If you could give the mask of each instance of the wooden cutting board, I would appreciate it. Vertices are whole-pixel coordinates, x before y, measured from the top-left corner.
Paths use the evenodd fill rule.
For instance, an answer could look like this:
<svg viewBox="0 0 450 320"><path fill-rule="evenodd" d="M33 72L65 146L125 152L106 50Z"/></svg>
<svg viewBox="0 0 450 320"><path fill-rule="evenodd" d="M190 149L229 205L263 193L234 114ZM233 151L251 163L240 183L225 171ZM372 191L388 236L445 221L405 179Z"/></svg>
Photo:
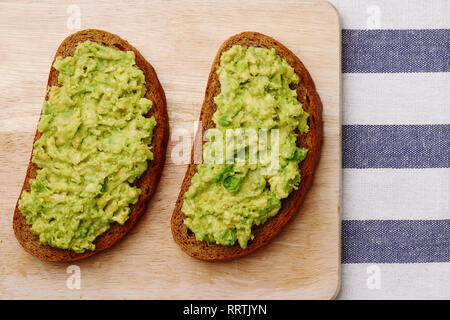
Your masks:
<svg viewBox="0 0 450 320"><path fill-rule="evenodd" d="M129 1L122 3L87 1L66 2L60 1L49 2L17 1L0 1L0 159L0 298L54 298L87 299L93 298L208 299L325 299L334 298L338 291L340 275L341 114L340 53L340 28L338 15L332 6L326 2L276 1L156 1ZM76 290L66 285L72 271L71 265L43 262L25 252L14 238L12 227L13 211L22 185L45 92L48 74L55 51L65 37L76 31L78 11L81 29L98 28L117 34L134 45L155 68L166 94L172 135L168 150L168 160L157 192L149 204L147 212L128 236L110 250L86 260L74 263L81 270L81 288ZM268 246L245 258L225 263L207 263L195 260L183 253L173 241L170 230L170 219L186 168L186 164L176 164L172 155L180 138L175 135L185 129L192 133L194 122L198 118L212 61L221 43L230 36L243 31L257 31L273 37L285 45L301 59L314 79L324 106L324 147L314 184L300 212Z"/></svg>

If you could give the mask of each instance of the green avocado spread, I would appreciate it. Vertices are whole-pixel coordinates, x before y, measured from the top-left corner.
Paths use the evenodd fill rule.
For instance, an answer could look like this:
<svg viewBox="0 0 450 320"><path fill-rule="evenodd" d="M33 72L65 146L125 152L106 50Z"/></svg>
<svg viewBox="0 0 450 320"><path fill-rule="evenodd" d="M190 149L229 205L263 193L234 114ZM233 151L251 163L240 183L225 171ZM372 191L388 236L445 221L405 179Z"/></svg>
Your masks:
<svg viewBox="0 0 450 320"><path fill-rule="evenodd" d="M122 51L101 45L95 42L87 41L77 45L74 55L65 58L57 57L53 66L59 72L58 85L51 87L38 126L41 137L35 142L32 162L39 168L35 179L30 180L30 192L24 191L19 202L19 208L30 225L33 233L39 236L40 242L54 247L72 250L79 253L95 249L94 239L109 229L113 222L124 224L130 213L130 206L138 201L141 190L132 184L147 170L147 161L154 159L150 146L156 121L154 117L145 117L152 105L152 101L144 97L146 91L144 74L135 63L135 54L131 51Z"/></svg>
<svg viewBox="0 0 450 320"><path fill-rule="evenodd" d="M209 141L203 145L203 153L204 163L197 165L197 172L192 178L190 187L184 195L182 210L186 217L184 223L195 235L197 240L228 246L238 243L244 250L252 238L252 227L263 224L267 219L277 214L281 207L281 200L287 197L293 189L297 189L301 179L299 164L306 157L308 150L297 146L297 136L308 131L308 115L297 98L295 87L299 82L299 78L292 67L272 49L239 46L235 45L221 55L219 68L216 70L222 91L214 99L217 109L212 119L216 125L215 132L220 131L222 135L208 135ZM250 138L244 141L240 148L232 149L232 159L240 151L244 150L245 161L228 161L230 152L216 144L228 145L227 129L242 129L268 133L266 138L252 154ZM222 149L226 155L224 162L217 161L217 151ZM255 164L248 161L255 152L259 160ZM278 152L275 153L272 141L277 141ZM276 131L278 140L272 139Z"/></svg>

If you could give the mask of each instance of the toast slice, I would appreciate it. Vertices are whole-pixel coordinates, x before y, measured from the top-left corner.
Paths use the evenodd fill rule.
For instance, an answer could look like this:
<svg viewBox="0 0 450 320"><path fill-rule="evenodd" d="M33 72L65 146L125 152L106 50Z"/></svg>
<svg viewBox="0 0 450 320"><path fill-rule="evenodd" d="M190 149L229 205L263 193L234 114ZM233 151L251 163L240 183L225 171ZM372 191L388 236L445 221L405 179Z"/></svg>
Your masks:
<svg viewBox="0 0 450 320"><path fill-rule="evenodd" d="M296 88L299 100L303 105L303 109L309 113L308 123L310 128L308 133L298 136L297 145L309 149L307 156L299 165L302 177L298 190L293 190L289 196L282 200L282 206L278 214L268 220L263 224L253 229L254 239L249 241L247 249L242 249L237 243L232 246L224 246L196 240L195 235L183 223L186 217L181 211L184 193L189 189L192 178L197 171L194 161L194 149L191 154L191 163L188 167L176 204L171 221L172 234L175 241L187 254L195 258L206 261L220 261L233 259L247 255L266 244L280 232L283 227L298 210L304 200L313 180L314 171L319 160L322 140L322 105L311 76L301 61L288 49L277 41L265 35L254 32L244 32L233 36L224 42L220 48L214 60L209 76L200 118L202 123L201 136L209 129L215 127L212 117L216 110L214 99L220 92L221 88L216 71L220 64L220 56L234 45L274 48L277 54L286 60L294 69L301 81Z"/></svg>
<svg viewBox="0 0 450 320"><path fill-rule="evenodd" d="M131 206L131 210L128 220L122 226L114 222L109 229L95 240L96 249L92 251L87 250L83 253L77 253L71 250L66 250L40 244L38 236L34 235L19 209L17 202L14 214L13 225L15 236L27 252L43 260L57 262L70 262L91 256L112 246L128 233L145 210L147 202L155 191L161 175L165 161L166 151L169 134L169 126L165 94L153 68L134 47L118 36L101 30L87 29L76 33L68 37L62 42L57 51L55 57L60 56L65 57L73 55L78 43L90 40L97 43L124 51L134 51L136 64L144 73L146 80L146 87L147 91L145 97L150 99L154 103L146 117L155 116L157 124L153 132L153 138L151 144L154 160L148 162L148 170L133 184L143 190L137 203ZM24 190L30 191L30 180L36 177L38 168L34 163L30 160L25 179L19 198ZM53 60L48 80L46 100L48 100L49 87L58 85L58 71L53 68ZM37 129L33 144L42 135Z"/></svg>

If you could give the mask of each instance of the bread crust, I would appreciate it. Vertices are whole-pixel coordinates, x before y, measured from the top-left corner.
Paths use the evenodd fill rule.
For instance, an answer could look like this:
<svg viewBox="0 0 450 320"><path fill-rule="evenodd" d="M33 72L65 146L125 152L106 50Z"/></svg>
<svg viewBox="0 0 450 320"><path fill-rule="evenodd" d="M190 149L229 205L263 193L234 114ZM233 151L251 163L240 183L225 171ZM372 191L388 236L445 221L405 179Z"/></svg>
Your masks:
<svg viewBox="0 0 450 320"><path fill-rule="evenodd" d="M153 103L147 117L155 116L157 124L153 132L153 137L151 145L154 159L148 162L148 170L133 184L143 190L137 203L131 206L129 218L122 226L114 222L109 229L95 240L96 249L92 251L87 250L83 253L77 253L71 250L60 249L40 244L38 236L34 235L19 209L18 201L16 205L13 220L13 228L17 239L26 251L42 260L56 262L69 262L89 257L111 247L121 239L134 226L138 219L145 211L147 202L154 193L159 182L165 161L167 144L169 136L169 126L165 94L154 69L133 46L118 36L101 30L87 29L71 35L62 42L55 55L49 75L45 100L48 100L49 88L58 85L58 71L52 67L57 56L67 57L74 54L77 44L89 40L124 51L133 51L135 55L136 65L144 72L147 91L145 97L149 98ZM20 199L24 190L30 191L30 180L36 177L38 168L31 160L31 156L22 189L19 198ZM37 129L33 144L34 151L34 143L42 135Z"/></svg>
<svg viewBox="0 0 450 320"><path fill-rule="evenodd" d="M234 45L274 48L277 54L286 60L300 77L300 82L297 88L298 98L309 115L308 123L310 128L309 132L298 137L297 145L309 149L306 159L299 164L302 178L298 189L292 191L288 197L282 200L282 207L277 215L269 219L263 224L253 229L254 239L249 241L247 249L242 249L237 243L232 246L225 246L214 244L209 244L205 241L197 241L194 234L182 223L186 217L181 211L184 193L188 190L193 176L197 171L194 161L194 148L191 154L191 161L186 172L171 220L172 234L175 242L189 255L195 258L206 261L224 261L244 256L267 244L280 232L283 227L299 209L312 183L315 169L319 160L322 141L322 104L311 76L301 61L287 48L279 42L265 35L255 32L244 32L228 38L220 48L214 60L209 76L200 118L202 125L201 133L203 137L206 130L215 127L212 117L216 109L214 99L220 92L220 85L216 71L220 64L220 56Z"/></svg>

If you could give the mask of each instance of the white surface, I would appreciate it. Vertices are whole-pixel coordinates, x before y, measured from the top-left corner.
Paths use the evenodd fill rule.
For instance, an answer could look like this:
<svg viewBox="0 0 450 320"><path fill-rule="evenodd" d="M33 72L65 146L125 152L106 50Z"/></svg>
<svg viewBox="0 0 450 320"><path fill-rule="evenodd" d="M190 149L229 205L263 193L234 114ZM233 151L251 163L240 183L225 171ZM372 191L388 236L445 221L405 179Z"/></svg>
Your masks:
<svg viewBox="0 0 450 320"><path fill-rule="evenodd" d="M342 267L342 284L340 293L337 299L448 299L450 296L450 263L436 263L434 264L344 264ZM379 279L380 288L377 290L377 279Z"/></svg>
<svg viewBox="0 0 450 320"><path fill-rule="evenodd" d="M376 125L399 124L450 124L450 73L412 73L376 74L343 74L343 125L371 124ZM343 169L343 219L369 220L374 219L399 219L416 220L449 219L450 169ZM428 263L424 264L342 264L342 284L339 299L450 299L450 263ZM329 0L336 8L340 15L343 29L450 29L450 0ZM374 276L371 272L379 272L381 289L370 289L367 285L368 278Z"/></svg>
<svg viewBox="0 0 450 320"><path fill-rule="evenodd" d="M365 29L372 28L374 19L379 19L379 24L381 29L431 29L450 28L450 1L446 0L327 0L336 7L340 14L343 29Z"/></svg>
<svg viewBox="0 0 450 320"><path fill-rule="evenodd" d="M413 220L450 219L449 200L450 168L439 168L435 169L363 169L343 169L343 219L349 220L398 219Z"/></svg>
<svg viewBox="0 0 450 320"><path fill-rule="evenodd" d="M372 74L348 73L343 74L343 124L437 124L450 123L450 82L450 72L440 73L400 73L384 74L376 73Z"/></svg>

